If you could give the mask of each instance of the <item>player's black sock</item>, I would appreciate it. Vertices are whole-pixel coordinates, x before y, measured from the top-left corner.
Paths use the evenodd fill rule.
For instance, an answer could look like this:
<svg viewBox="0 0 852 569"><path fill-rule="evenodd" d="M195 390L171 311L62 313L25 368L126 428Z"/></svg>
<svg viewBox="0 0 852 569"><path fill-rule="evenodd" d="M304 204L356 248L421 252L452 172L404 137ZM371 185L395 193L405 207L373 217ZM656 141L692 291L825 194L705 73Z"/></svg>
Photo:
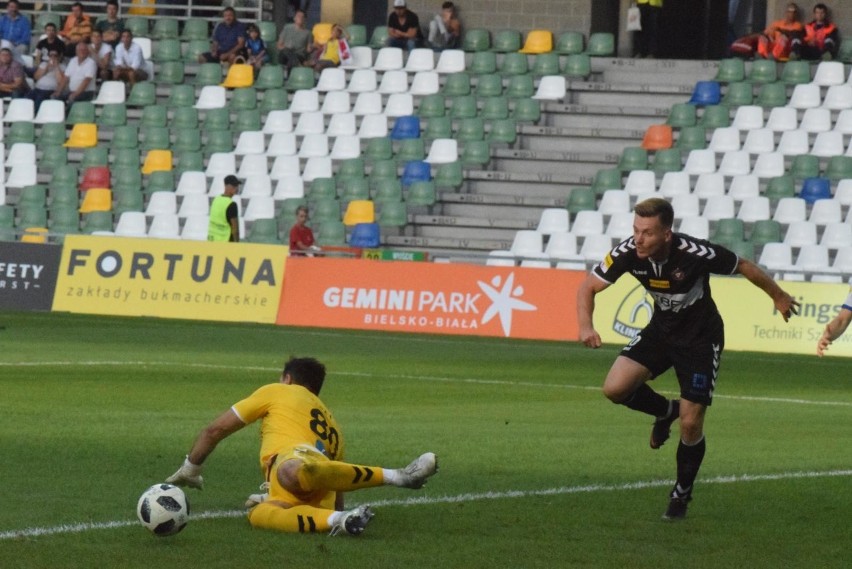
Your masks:
<svg viewBox="0 0 852 569"><path fill-rule="evenodd" d="M669 400L657 393L646 384L643 383L623 404L629 408L638 411L657 417L663 417L669 413Z"/></svg>
<svg viewBox="0 0 852 569"><path fill-rule="evenodd" d="M706 448L706 442L704 437L700 441L693 445L687 445L681 440L676 454L677 468L677 482L674 492L679 497L688 497L691 493L692 487L696 478L705 454Z"/></svg>

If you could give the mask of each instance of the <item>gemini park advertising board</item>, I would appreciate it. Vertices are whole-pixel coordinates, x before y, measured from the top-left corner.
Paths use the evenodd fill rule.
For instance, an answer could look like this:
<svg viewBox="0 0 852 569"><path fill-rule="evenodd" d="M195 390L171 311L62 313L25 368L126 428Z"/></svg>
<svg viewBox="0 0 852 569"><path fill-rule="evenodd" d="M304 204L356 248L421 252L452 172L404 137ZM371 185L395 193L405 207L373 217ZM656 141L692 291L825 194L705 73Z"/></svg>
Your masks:
<svg viewBox="0 0 852 569"><path fill-rule="evenodd" d="M154 239L108 238L85 236L68 236L65 240L52 310L96 314L246 322L273 323L276 317L288 248L274 245L180 241Z"/></svg>
<svg viewBox="0 0 852 569"><path fill-rule="evenodd" d="M575 305L576 289L586 274L571 271L494 267L476 265L392 262L344 259L290 257L277 322L284 325L309 326L406 332L558 340L576 340L578 333Z"/></svg>
<svg viewBox="0 0 852 569"><path fill-rule="evenodd" d="M62 246L54 245L7 242L0 242L0 309L25 310L50 310L54 294Z"/></svg>
<svg viewBox="0 0 852 569"><path fill-rule="evenodd" d="M785 353L815 354L816 344L827 324L839 311L848 294L848 285L795 282L780 282L781 287L802 304L800 314L785 322L768 296L744 278L713 276L710 282L712 295L725 321L725 350ZM596 297L595 326L605 343L626 344L647 324L653 312L653 298L632 278L624 277ZM834 356L852 356L852 336L848 333L834 342L828 353Z"/></svg>

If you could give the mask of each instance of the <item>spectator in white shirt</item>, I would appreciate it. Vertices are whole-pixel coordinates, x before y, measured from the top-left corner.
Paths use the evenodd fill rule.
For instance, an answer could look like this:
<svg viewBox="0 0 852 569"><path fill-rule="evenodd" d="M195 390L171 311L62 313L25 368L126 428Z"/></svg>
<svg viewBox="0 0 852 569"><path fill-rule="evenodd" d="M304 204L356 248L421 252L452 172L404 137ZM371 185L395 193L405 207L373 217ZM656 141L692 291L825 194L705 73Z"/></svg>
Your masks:
<svg viewBox="0 0 852 569"><path fill-rule="evenodd" d="M147 79L148 75L145 69L145 62L141 47L137 44L133 42L133 36L130 30L125 29L122 33L120 43L116 46L112 74L114 80L119 80L127 82L131 87L138 81L143 81Z"/></svg>
<svg viewBox="0 0 852 569"><path fill-rule="evenodd" d="M89 55L89 47L87 43L81 41L75 46L76 56L70 60L65 70L62 91L67 92L66 101L69 105L76 101L89 101L94 98L96 87L97 64Z"/></svg>
<svg viewBox="0 0 852 569"><path fill-rule="evenodd" d="M49 99L61 99L66 66L63 62L63 57L64 49L60 50L58 47L50 50L47 58L39 64L38 68L34 71L34 89L30 91L30 97L34 102L36 112L43 101Z"/></svg>
<svg viewBox="0 0 852 569"><path fill-rule="evenodd" d="M98 68L98 77L102 80L110 80L113 52L113 47L103 41L103 37L101 32L97 30L93 30L91 37L90 52L90 56L96 61Z"/></svg>

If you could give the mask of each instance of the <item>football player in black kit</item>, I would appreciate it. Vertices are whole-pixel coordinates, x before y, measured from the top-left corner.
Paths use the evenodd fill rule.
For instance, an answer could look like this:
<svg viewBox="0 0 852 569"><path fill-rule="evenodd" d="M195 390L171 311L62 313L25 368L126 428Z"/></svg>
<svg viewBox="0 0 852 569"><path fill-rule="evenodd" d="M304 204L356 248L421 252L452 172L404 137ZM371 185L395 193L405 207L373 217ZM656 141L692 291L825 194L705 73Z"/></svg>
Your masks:
<svg viewBox="0 0 852 569"><path fill-rule="evenodd" d="M677 520L685 517L696 477L705 453L703 426L706 409L711 403L724 342L723 321L710 294L709 274L742 275L768 295L786 322L800 305L768 275L753 263L718 245L672 231L674 213L671 205L664 199L650 198L637 204L634 209L633 236L619 243L590 274L579 288L577 302L580 339L587 347L601 347L601 339L593 324L595 296L612 284L623 274L631 273L656 301L651 321L622 350L610 369L603 386L604 395L613 402L655 417L650 439L651 449L657 449L669 438L672 422L680 418L680 442L676 453L677 477L663 520ZM673 367L680 385L680 399L668 400L646 383Z"/></svg>

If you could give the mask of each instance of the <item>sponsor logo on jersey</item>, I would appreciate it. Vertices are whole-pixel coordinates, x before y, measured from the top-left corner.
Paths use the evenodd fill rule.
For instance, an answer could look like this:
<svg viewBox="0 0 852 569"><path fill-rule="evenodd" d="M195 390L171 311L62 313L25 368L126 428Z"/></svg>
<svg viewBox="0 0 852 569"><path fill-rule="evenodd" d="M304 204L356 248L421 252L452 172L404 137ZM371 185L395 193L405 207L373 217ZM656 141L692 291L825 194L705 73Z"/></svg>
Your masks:
<svg viewBox="0 0 852 569"><path fill-rule="evenodd" d="M673 270L670 276L672 280L676 281L680 281L684 280L686 276L684 272L684 271L679 268L678 268L674 270Z"/></svg>
<svg viewBox="0 0 852 569"><path fill-rule="evenodd" d="M647 275L647 271L646 270L642 270L634 269L630 272L634 275Z"/></svg>
<svg viewBox="0 0 852 569"><path fill-rule="evenodd" d="M636 338L641 330L650 322L654 310L653 299L643 286L639 285L632 289L624 298L616 311L612 326L613 331L626 338Z"/></svg>
<svg viewBox="0 0 852 569"><path fill-rule="evenodd" d="M649 286L655 288L666 289L670 288L670 282L667 280L653 279L649 279Z"/></svg>
<svg viewBox="0 0 852 569"><path fill-rule="evenodd" d="M611 255L609 252L605 257L603 261L603 264L607 270L613 263L613 260Z"/></svg>

